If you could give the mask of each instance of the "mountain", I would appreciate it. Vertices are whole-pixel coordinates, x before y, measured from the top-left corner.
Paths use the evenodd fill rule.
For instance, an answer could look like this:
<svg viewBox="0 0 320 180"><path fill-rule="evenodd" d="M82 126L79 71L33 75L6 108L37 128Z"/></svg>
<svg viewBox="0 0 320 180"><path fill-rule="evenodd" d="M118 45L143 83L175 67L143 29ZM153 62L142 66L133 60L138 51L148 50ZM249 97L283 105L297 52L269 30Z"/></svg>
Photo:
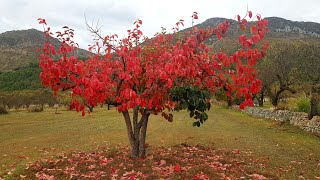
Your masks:
<svg viewBox="0 0 320 180"><path fill-rule="evenodd" d="M45 41L45 38L42 32L35 29L30 29L28 30L10 31L0 34L0 73L7 72L28 66L31 63L37 63L39 60L39 54L38 49L42 48ZM79 57L89 57L89 52L85 50L81 49L77 49L74 54ZM57 39L53 39L51 43L56 47L59 47L60 41Z"/></svg>
<svg viewBox="0 0 320 180"><path fill-rule="evenodd" d="M320 23L313 22L293 21L278 17L268 17L264 19L267 19L269 23L268 27L271 33L267 34L267 37L272 38L299 38L297 39L306 38L320 38ZM221 18L211 18L197 25L197 27L201 28L205 28L209 26L214 27L227 20L227 21L231 22L231 27L230 25L229 33L233 34L237 34L240 31L237 25L237 21L231 19Z"/></svg>
<svg viewBox="0 0 320 180"><path fill-rule="evenodd" d="M270 32L274 35L278 33L279 34L284 33L299 34L301 38L302 37L320 37L320 25L319 23L311 22L306 22L292 21L277 17L268 17L270 18L266 18L269 22L269 24Z"/></svg>

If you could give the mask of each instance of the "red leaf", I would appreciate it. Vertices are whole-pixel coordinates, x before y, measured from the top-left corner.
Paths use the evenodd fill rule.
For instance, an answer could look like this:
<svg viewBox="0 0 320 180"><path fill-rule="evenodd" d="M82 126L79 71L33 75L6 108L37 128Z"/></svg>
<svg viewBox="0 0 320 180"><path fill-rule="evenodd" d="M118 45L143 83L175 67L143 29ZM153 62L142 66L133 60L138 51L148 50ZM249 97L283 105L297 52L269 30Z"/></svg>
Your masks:
<svg viewBox="0 0 320 180"><path fill-rule="evenodd" d="M178 164L176 164L175 167L175 171L177 172L181 172L181 166Z"/></svg>
<svg viewBox="0 0 320 180"><path fill-rule="evenodd" d="M268 47L269 45L267 41L263 46L263 50L265 51Z"/></svg>
<svg viewBox="0 0 320 180"><path fill-rule="evenodd" d="M198 15L194 15L194 19L198 19Z"/></svg>
<svg viewBox="0 0 320 180"><path fill-rule="evenodd" d="M38 22L39 24L43 24L47 25L46 20L41 18L38 18Z"/></svg>
<svg viewBox="0 0 320 180"><path fill-rule="evenodd" d="M248 23L249 22L245 19L244 20L243 18L242 23L245 27Z"/></svg>
<svg viewBox="0 0 320 180"><path fill-rule="evenodd" d="M172 87L172 80L169 78L168 80L167 87L170 88Z"/></svg>
<svg viewBox="0 0 320 180"><path fill-rule="evenodd" d="M260 15L259 17L258 15L257 18L260 22L261 18Z"/></svg>
<svg viewBox="0 0 320 180"><path fill-rule="evenodd" d="M252 18L252 12L251 11L247 12L249 13L249 18Z"/></svg>
<svg viewBox="0 0 320 180"><path fill-rule="evenodd" d="M253 25L251 27L250 25L250 30L252 34L257 34L258 33L258 29L257 26Z"/></svg>
<svg viewBox="0 0 320 180"><path fill-rule="evenodd" d="M240 150L238 149L236 149L232 152L235 154L240 154Z"/></svg>
<svg viewBox="0 0 320 180"><path fill-rule="evenodd" d="M161 166L166 164L166 161L164 160L160 160L160 164L159 165Z"/></svg>
<svg viewBox="0 0 320 180"><path fill-rule="evenodd" d="M198 13L196 12L194 12L192 16L193 19L198 19Z"/></svg>

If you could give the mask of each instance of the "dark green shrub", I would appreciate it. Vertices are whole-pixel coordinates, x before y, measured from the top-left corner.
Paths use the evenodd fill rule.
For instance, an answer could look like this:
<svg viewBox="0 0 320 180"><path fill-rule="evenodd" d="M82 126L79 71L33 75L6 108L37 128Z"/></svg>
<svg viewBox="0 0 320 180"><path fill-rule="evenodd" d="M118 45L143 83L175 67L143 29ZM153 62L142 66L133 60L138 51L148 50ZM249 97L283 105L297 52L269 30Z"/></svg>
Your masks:
<svg viewBox="0 0 320 180"><path fill-rule="evenodd" d="M216 91L214 95L216 100L219 101L227 101L228 99L226 95L225 91L221 90L218 90L217 93Z"/></svg>
<svg viewBox="0 0 320 180"><path fill-rule="evenodd" d="M244 102L245 98L241 97L240 98L236 98L234 99L234 103L237 105L239 105Z"/></svg>

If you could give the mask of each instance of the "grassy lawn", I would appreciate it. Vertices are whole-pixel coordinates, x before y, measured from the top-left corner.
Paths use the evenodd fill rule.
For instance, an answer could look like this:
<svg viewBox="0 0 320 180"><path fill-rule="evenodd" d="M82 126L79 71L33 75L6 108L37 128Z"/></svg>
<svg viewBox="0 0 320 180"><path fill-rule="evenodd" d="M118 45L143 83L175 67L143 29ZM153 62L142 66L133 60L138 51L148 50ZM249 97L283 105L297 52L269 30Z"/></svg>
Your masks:
<svg viewBox="0 0 320 180"><path fill-rule="evenodd" d="M174 146L183 143L194 145L202 145L219 149L226 148L230 150L239 149L241 152L252 153L254 159L268 164L268 168L272 169L287 179L295 179L300 175L308 177L312 179L316 176L320 176L320 138L318 137L286 124L280 125L274 122L250 117L244 114L219 107L214 107L209 113L209 118L207 122L199 128L192 127L192 121L189 117L187 112L183 112L175 113L173 122L171 123L166 121L159 116L152 116L148 127L147 142L151 148L164 146L163 147ZM63 152L67 153L74 150L90 152L100 146L119 146L128 145L128 141L124 123L121 115L114 110L96 109L93 114L82 117L79 112L59 110L60 114L55 114L53 109L47 109L43 112L39 113L32 113L23 111L19 112L12 112L8 115L4 115L0 116L0 174L7 172L14 168L36 160L49 157Z"/></svg>

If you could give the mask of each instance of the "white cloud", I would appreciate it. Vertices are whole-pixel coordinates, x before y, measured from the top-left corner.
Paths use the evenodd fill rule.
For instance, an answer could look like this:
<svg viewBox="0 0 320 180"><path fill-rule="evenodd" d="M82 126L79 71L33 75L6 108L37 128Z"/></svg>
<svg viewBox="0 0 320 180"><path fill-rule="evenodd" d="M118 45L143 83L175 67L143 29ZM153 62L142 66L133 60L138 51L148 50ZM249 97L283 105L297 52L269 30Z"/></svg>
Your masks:
<svg viewBox="0 0 320 180"><path fill-rule="evenodd" d="M104 34L115 33L121 36L125 34L127 29L131 28L133 21L139 18L143 20L142 30L147 36L151 36L163 27L170 29L180 19L186 19L186 26L191 26L191 13L196 10L199 14L199 23L209 18L218 17L234 18L238 14L245 14L247 6L255 13L259 13L264 17L273 16L277 16L292 20L320 22L320 12L318 11L320 4L320 0L270 0L266 1L258 0L196 0L164 0L160 1L142 0L66 0L57 0L53 1L39 0L0 0L0 33L5 31L30 28L41 29L36 20L39 17L45 18L54 31L65 25L74 28L76 33L76 41L85 49L92 39L86 28L84 14L85 14L89 22L98 20L103 30Z"/></svg>

